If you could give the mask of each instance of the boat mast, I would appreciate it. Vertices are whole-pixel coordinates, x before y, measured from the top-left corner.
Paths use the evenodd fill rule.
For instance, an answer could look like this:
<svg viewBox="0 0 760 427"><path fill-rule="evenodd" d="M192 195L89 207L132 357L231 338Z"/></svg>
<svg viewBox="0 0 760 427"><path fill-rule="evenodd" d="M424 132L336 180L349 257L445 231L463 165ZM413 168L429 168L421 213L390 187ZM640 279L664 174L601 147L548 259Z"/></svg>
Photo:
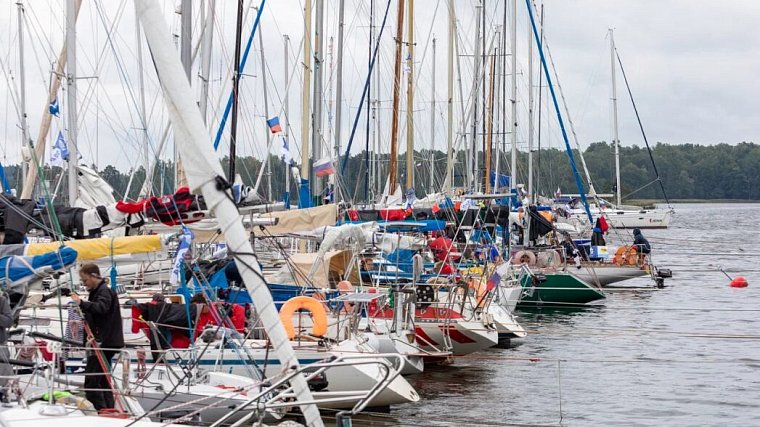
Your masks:
<svg viewBox="0 0 760 427"><path fill-rule="evenodd" d="M473 58L474 60L473 86L472 92L473 102L472 140L468 152L468 178L467 180L468 186L473 186L469 189L474 192L477 188L476 178L477 174L477 141L478 119L479 88L480 78L480 58L481 54L479 41L481 29L481 14L483 14L482 0L476 7L475 53Z"/></svg>
<svg viewBox="0 0 760 427"><path fill-rule="evenodd" d="M303 74L302 97L301 132L301 178L305 188L299 188L299 207L311 207L311 202L310 189L305 186L309 183L302 180L309 180L311 171L309 151L310 129L310 98L311 90L310 86L311 82L311 61L312 57L311 48L311 20L312 0L304 0L304 17L303 59L304 69Z"/></svg>
<svg viewBox="0 0 760 427"><path fill-rule="evenodd" d="M617 101L616 74L615 53L614 30L609 28L611 71L612 99L611 97L612 105L613 139L612 144L613 142L615 153L616 191L616 203L619 207L621 203L621 189L620 168L619 147L620 143L619 138Z"/></svg>
<svg viewBox="0 0 760 427"><path fill-rule="evenodd" d="M269 112L266 64L262 32L260 28L258 32L259 44L261 56L261 62L262 84L263 91L264 113L266 120L270 119ZM266 170L267 176L267 200L272 201L272 191L270 155L268 151L265 155L264 164L261 166ZM272 135L267 126L264 126L265 136L265 141L267 141L267 147L271 147L272 141Z"/></svg>
<svg viewBox="0 0 760 427"><path fill-rule="evenodd" d="M340 159L342 124L342 91L343 69L343 56L344 34L344 18L345 0L340 0L339 5L338 30L337 55L337 59L335 107L334 138L334 144L335 160ZM342 200L343 191L335 191L336 197L336 201ZM338 179L335 180L337 184Z"/></svg>
<svg viewBox="0 0 760 427"><path fill-rule="evenodd" d="M502 49L502 54L500 57L500 77L499 81L501 85L501 101L499 104L501 115L500 125L500 130L498 134L501 145L496 144L494 194L499 193L501 185L500 183L501 171L501 159L502 153L506 151L507 113L506 104L507 100L506 83L506 49L507 43L506 39L507 35L507 6L505 2L503 10L501 39Z"/></svg>
<svg viewBox="0 0 760 427"><path fill-rule="evenodd" d="M312 156L315 162L322 158L321 135L322 137L322 102L323 80L323 33L324 11L324 0L318 0L316 3L316 11L314 41L314 90L312 124ZM316 199L321 193L318 176L316 177L314 169L312 168L311 178L312 182L312 196Z"/></svg>
<svg viewBox="0 0 760 427"><path fill-rule="evenodd" d="M407 111L406 148L406 189L410 190L414 188L414 143L413 145L414 131L413 115L414 105L414 83L413 79L414 75L414 0L408 0L408 13L409 17L408 21L407 38L408 49L407 66L407 103L406 107Z"/></svg>
<svg viewBox="0 0 760 427"><path fill-rule="evenodd" d="M215 11L215 0L207 0L207 7L205 11L201 8L202 19L204 22L204 27L201 51L200 80L201 87L200 100L199 104L201 113L204 119L204 123L208 124L207 112L208 106L208 98L212 51L213 45L213 38Z"/></svg>
<svg viewBox="0 0 760 427"><path fill-rule="evenodd" d="M184 70L189 83L192 87L191 73L193 60L192 53L192 0L182 0L181 7L181 34L180 55ZM187 186L187 182L184 168L181 160L177 153L175 138L174 158L175 162L175 188ZM230 180L234 180L233 176Z"/></svg>
<svg viewBox="0 0 760 427"><path fill-rule="evenodd" d="M482 0L481 21L482 19L481 30L481 46L480 57L481 65L480 90L480 94L483 105L483 115L480 123L481 129L480 128L481 144L484 156L485 156L487 137L487 97L486 93L487 85L487 71L486 71L488 51L491 48L486 49L486 35L487 31L486 16L486 0ZM481 170L480 158L478 152L477 143L473 144L475 164L474 175L476 178L476 190L479 194L484 186L483 180L477 179ZM485 159L483 159L483 171L485 168Z"/></svg>
<svg viewBox="0 0 760 427"><path fill-rule="evenodd" d="M534 103L533 72L533 51L532 34L530 24L528 22L528 47L527 45L528 53L528 194L530 197L532 202L536 203L536 199L534 196L534 182L533 159L534 124L533 113Z"/></svg>
<svg viewBox="0 0 760 427"><path fill-rule="evenodd" d="M284 118L283 122L284 128L284 137L286 142L290 145L289 122L289 86L287 80L287 76L289 76L289 55L288 51L289 37L286 33L284 36L283 34L284 50L284 71L283 75L286 79L285 85L286 91L285 89L283 104ZM285 207L286 209L290 209L290 193L289 195L290 185L291 166L288 162L285 167L285 190L283 196Z"/></svg>
<svg viewBox="0 0 760 427"><path fill-rule="evenodd" d="M20 111L22 138L22 145L21 143L22 152L29 148L31 141L29 135L29 131L27 119L26 98L25 70L24 43L24 11L23 0L18 0L17 4L18 8L18 32L19 54L19 71L20 93ZM25 178L28 172L28 163L22 159L22 176Z"/></svg>
<svg viewBox="0 0 760 427"><path fill-rule="evenodd" d="M152 189L152 173L148 171L151 166L147 125L145 97L144 74L142 51L142 45L140 23L139 19L135 16L135 32L137 44L137 54L138 76L140 110L141 136L144 160L145 179L143 186L138 195L138 199L142 196L147 199ZM129 185L126 193L124 196L128 199Z"/></svg>
<svg viewBox="0 0 760 427"><path fill-rule="evenodd" d="M228 174L228 178L231 183L235 181L235 176L236 172L235 167L236 153L237 131L238 110L239 102L240 59L241 55L242 22L243 18L243 0L238 0L236 26L235 41L233 82L232 95L233 99L231 116L230 143Z"/></svg>
<svg viewBox="0 0 760 427"><path fill-rule="evenodd" d="M511 99L511 117L512 121L511 132L511 165L510 190L514 191L516 188L517 170L517 109L516 105L517 101L517 72L516 45L517 39L516 0L510 0L511 4Z"/></svg>
<svg viewBox="0 0 760 427"><path fill-rule="evenodd" d="M364 199L368 204L370 200L370 183L373 178L372 167L373 169L370 150L370 132L371 122L370 111L372 91L372 72L371 68L373 53L374 27L374 10L375 2L372 0L370 2L370 28L368 42L368 66L369 74L367 81L367 111L365 129L365 151L364 155L365 167L365 172ZM343 0L340 1L342 5ZM374 111L372 115L374 118Z"/></svg>
<svg viewBox="0 0 760 427"><path fill-rule="evenodd" d="M68 185L69 205L74 207L78 196L78 177L77 168L78 158L77 133L77 102L76 77L76 0L67 0L66 5L66 27L67 83L68 88L67 97L69 137L68 146L69 151L68 170ZM43 161L39 157L37 161Z"/></svg>
<svg viewBox="0 0 760 427"><path fill-rule="evenodd" d="M430 149L430 175L428 192L432 192L434 187L435 165L435 105L435 88L436 72L435 74L436 66L436 39L432 38L432 69L431 108Z"/></svg>
<svg viewBox="0 0 760 427"><path fill-rule="evenodd" d="M391 143L389 165L389 185L388 190L389 194L395 193L396 183L398 146L399 106L400 101L399 90L400 92L401 56L404 15L404 0L398 0L396 36L396 46L394 68L393 100L392 113Z"/></svg>
<svg viewBox="0 0 760 427"><path fill-rule="evenodd" d="M446 173L443 188L444 194L450 195L453 185L453 140L454 136L453 132L454 90L453 82L454 72L454 48L456 25L453 0L448 0L448 41L447 64L447 158Z"/></svg>
<svg viewBox="0 0 760 427"><path fill-rule="evenodd" d="M495 79L495 72L496 56L498 53L498 47L496 47L492 53L491 57L490 72L490 83L488 99L488 107L487 116L488 122L486 132L486 140L484 157L485 179L485 193L489 194L491 190L490 185L491 161L492 154L493 120L494 116L493 111ZM495 39L498 40L499 36L498 31L495 35Z"/></svg>

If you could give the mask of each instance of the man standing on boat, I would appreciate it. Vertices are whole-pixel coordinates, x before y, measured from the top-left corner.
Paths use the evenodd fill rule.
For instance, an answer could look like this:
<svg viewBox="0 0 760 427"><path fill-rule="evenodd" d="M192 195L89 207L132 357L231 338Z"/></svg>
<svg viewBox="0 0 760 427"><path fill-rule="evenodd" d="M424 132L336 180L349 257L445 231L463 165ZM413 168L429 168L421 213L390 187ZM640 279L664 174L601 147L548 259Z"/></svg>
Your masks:
<svg viewBox="0 0 760 427"><path fill-rule="evenodd" d="M99 267L92 263L81 265L79 272L81 282L89 292L88 299L84 301L77 293L72 293L71 298L79 307L84 315L85 321L91 332L88 338L88 346L84 385L86 392L86 397L98 411L105 409L113 409L115 405L111 384L106 373L110 372L112 357L124 347L124 338L118 296L108 285L105 279L101 277Z"/></svg>

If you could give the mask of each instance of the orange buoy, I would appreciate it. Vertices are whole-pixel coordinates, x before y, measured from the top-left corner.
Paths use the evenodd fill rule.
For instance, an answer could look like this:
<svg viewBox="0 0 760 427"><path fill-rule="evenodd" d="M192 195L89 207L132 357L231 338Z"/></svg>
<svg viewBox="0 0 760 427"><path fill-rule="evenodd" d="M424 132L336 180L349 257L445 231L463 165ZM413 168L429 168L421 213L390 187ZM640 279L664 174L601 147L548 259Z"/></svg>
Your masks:
<svg viewBox="0 0 760 427"><path fill-rule="evenodd" d="M740 276L736 276L738 277L733 278L730 283L730 287L737 288L744 288L748 286L748 282L745 277Z"/></svg>

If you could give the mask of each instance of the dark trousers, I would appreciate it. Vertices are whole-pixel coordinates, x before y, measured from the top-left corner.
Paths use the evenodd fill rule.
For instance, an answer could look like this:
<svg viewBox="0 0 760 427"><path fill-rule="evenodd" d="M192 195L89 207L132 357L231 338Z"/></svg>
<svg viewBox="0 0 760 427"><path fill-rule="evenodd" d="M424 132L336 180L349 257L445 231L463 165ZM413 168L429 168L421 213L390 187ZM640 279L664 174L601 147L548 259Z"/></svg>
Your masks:
<svg viewBox="0 0 760 427"><path fill-rule="evenodd" d="M98 410L107 408L112 409L115 407L114 398L109 382L98 357L94 350L89 350L86 363L84 384L86 397L93 405ZM106 364L106 369L110 371L112 357L118 352L111 350L104 350L101 353Z"/></svg>

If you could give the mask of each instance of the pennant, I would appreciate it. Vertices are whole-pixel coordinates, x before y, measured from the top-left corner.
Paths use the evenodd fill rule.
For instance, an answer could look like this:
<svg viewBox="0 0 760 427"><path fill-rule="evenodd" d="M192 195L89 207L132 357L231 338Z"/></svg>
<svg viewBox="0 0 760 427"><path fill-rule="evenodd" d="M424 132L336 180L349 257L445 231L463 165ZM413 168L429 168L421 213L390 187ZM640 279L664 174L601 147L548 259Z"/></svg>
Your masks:
<svg viewBox="0 0 760 427"><path fill-rule="evenodd" d="M56 166L62 166L64 162L69 159L69 152L63 134L60 130L58 136L51 150L50 160L51 165Z"/></svg>
<svg viewBox="0 0 760 427"><path fill-rule="evenodd" d="M318 161L314 164L314 169L316 177L323 177L331 175L335 173L336 171L332 162L330 158L325 158Z"/></svg>
<svg viewBox="0 0 760 427"><path fill-rule="evenodd" d="M433 204L431 208L431 211L434 213L432 214L436 214L441 211L441 209L438 204Z"/></svg>
<svg viewBox="0 0 760 427"><path fill-rule="evenodd" d="M282 130L280 123L279 117L277 116L276 116L266 121L271 133L274 134L281 132Z"/></svg>
<svg viewBox="0 0 760 427"><path fill-rule="evenodd" d="M59 117L60 109L57 97L53 99L49 105L49 113L55 117Z"/></svg>
<svg viewBox="0 0 760 427"><path fill-rule="evenodd" d="M189 250L194 237L192 231L183 225L182 230L183 234L179 238L180 243L176 255L176 256L169 280L170 284L175 285L179 282L180 272L184 264L184 259Z"/></svg>

